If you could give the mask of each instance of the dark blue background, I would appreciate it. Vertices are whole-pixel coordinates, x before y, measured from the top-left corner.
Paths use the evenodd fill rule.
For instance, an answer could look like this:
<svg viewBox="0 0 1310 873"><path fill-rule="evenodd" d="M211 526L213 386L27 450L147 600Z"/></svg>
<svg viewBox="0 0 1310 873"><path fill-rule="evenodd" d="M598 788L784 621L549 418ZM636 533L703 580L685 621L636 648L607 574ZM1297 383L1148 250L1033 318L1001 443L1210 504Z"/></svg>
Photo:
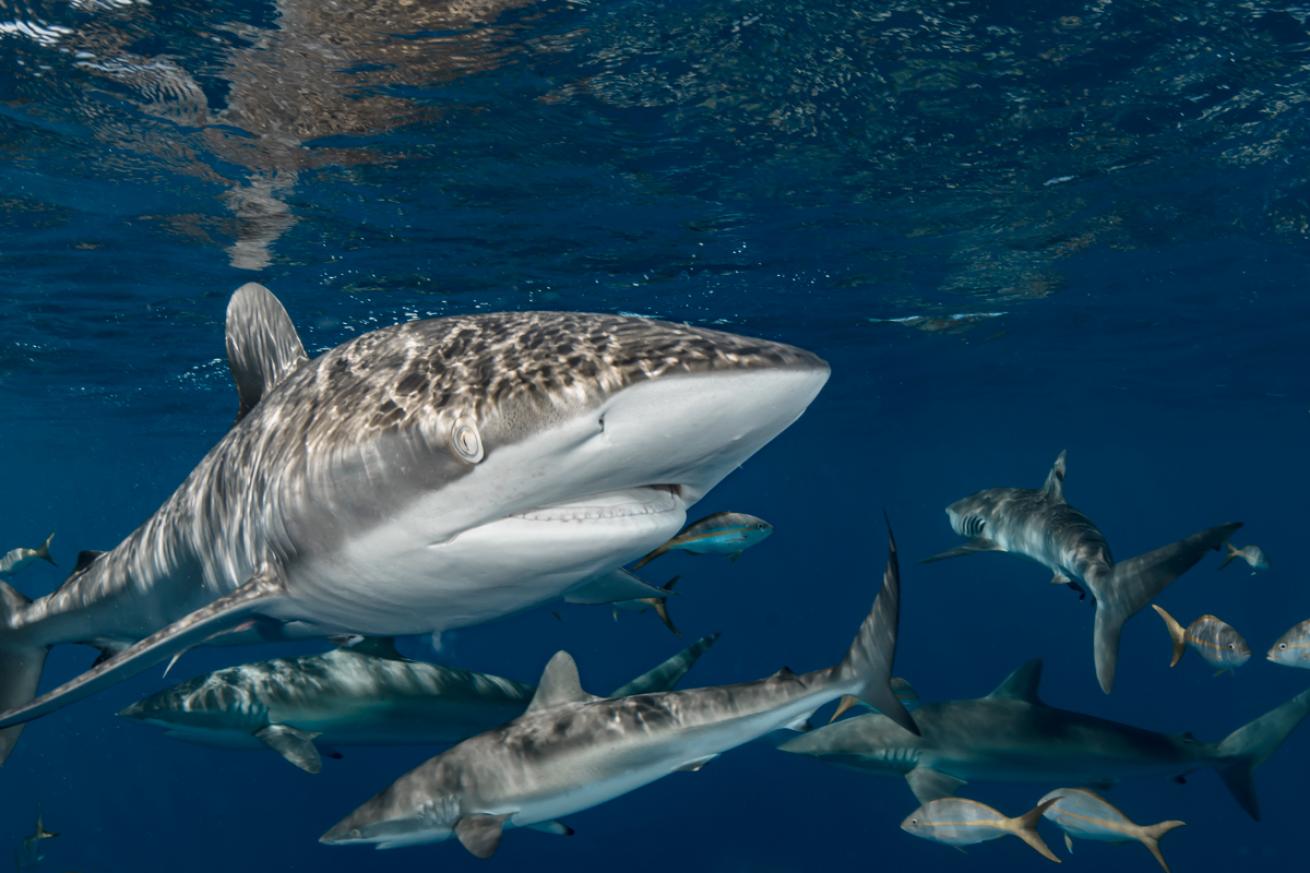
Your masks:
<svg viewBox="0 0 1310 873"><path fill-rule="evenodd" d="M154 510L229 425L236 403L221 356L225 297L244 280L259 279L283 298L312 352L404 318L510 307L637 312L796 342L829 358L834 376L809 413L696 508L750 511L776 523L775 536L735 563L674 555L650 567L652 581L684 573L674 615L687 633L725 633L689 679L718 684L837 660L871 599L885 556L882 511L890 513L906 558L903 642L897 668L926 699L982 695L1027 657L1047 658L1043 695L1053 704L1213 740L1306 687L1310 675L1263 661L1271 641L1310 612L1300 561L1310 404L1305 345L1310 189L1306 169L1305 22L1289 13L1223 3L1099 4L592 3L492 4L459 13L359 1L350 20L291 0L275 4L163 4L82 10L51 2L17 7L11 20L67 29L45 39L0 34L0 459L0 548L35 543L52 527L62 571L78 549L109 548ZM112 713L162 683L155 671L30 726L0 777L0 845L18 845L41 803L53 831L46 867L65 870L477 868L454 844L374 855L316 844L317 835L430 751L352 749L311 778L268 754L224 752L178 744ZM903 784L824 766L754 745L573 818L574 839L512 832L494 864L585 869L771 871L862 866L1013 870L1047 864L1015 840L977 847L966 858L897 830L916 803ZM1100 523L1120 559L1232 518L1270 555L1274 569L1257 577L1209 558L1160 598L1182 621L1213 611L1244 632L1257 655L1233 677L1217 677L1193 654L1171 672L1166 634L1150 613L1127 626L1115 695L1100 695L1090 661L1091 612L1032 563L992 554L924 567L913 560L954 544L942 507L978 487L1040 484L1059 449L1069 449L1068 498ZM1110 797L1138 822L1182 817L1190 826L1163 841L1174 870L1260 870L1299 863L1310 729L1303 728L1257 775L1265 822L1250 823L1213 775L1122 785ZM652 617L565 606L559 623L544 609L450 635L443 658L532 682L551 652L567 646L594 691L621 683L679 645ZM1069 868L1155 869L1145 850L1081 844ZM1017 815L1053 786L976 785L964 792ZM92 655L70 647L51 656L46 681L71 677ZM53 589L61 572L39 565L15 580L31 596ZM204 650L181 662L188 676L239 655Z"/></svg>

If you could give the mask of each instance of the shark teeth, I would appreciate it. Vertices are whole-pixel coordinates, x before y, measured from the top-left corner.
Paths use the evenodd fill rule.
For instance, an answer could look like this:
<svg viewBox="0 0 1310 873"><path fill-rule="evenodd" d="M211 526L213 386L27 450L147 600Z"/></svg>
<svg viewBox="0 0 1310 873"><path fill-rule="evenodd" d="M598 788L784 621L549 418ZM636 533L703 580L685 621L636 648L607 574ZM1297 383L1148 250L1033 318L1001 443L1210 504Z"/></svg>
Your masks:
<svg viewBox="0 0 1310 873"><path fill-rule="evenodd" d="M562 522L580 522L654 515L675 511L679 508L679 486L658 485L641 487L592 496L573 502L544 507L524 513L516 513L512 517L533 521Z"/></svg>

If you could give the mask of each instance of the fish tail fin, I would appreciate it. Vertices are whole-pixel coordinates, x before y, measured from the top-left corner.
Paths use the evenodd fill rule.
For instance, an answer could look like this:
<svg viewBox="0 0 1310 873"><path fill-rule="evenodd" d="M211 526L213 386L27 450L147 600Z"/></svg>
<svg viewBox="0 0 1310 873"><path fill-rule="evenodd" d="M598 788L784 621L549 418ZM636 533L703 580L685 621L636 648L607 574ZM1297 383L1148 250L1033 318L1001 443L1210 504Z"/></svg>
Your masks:
<svg viewBox="0 0 1310 873"><path fill-rule="evenodd" d="M1170 869L1162 854L1159 845L1159 840L1167 833L1177 828L1185 826L1185 822L1178 820L1169 820L1140 828L1139 839L1151 853L1166 873L1171 873Z"/></svg>
<svg viewBox="0 0 1310 873"><path fill-rule="evenodd" d="M1087 579L1097 602L1094 638L1094 651L1097 677L1103 691L1108 694L1112 690L1117 662L1119 642L1124 623L1139 611L1166 587L1198 562L1207 550L1220 548L1242 524L1236 522L1211 528L1149 552L1115 564L1111 572Z"/></svg>
<svg viewBox="0 0 1310 873"><path fill-rule="evenodd" d="M1044 857L1056 863L1062 863L1041 837L1037 830L1037 824L1047 809L1062 798L1056 797L1044 801L1025 814L1021 816L1008 820L1009 830Z"/></svg>
<svg viewBox="0 0 1310 873"><path fill-rule="evenodd" d="M661 586L661 590L666 592L665 596L650 598L649 602L651 607L668 630L676 636L680 636L681 632L676 626L671 617L668 607L668 594L672 593L675 586L679 580L681 576L674 576Z"/></svg>
<svg viewBox="0 0 1310 873"><path fill-rule="evenodd" d="M37 550L39 557L53 565L57 563L51 554L50 549L51 544L55 534L53 530L45 539L41 545Z"/></svg>
<svg viewBox="0 0 1310 873"><path fill-rule="evenodd" d="M1171 614L1158 605L1152 604L1153 610L1160 616L1164 623L1172 644L1170 667L1175 667L1179 662L1185 651L1186 645L1186 630Z"/></svg>
<svg viewBox="0 0 1310 873"><path fill-rule="evenodd" d="M1241 554L1240 550L1230 543L1226 543L1226 554L1218 568L1222 569L1226 567Z"/></svg>
<svg viewBox="0 0 1310 873"><path fill-rule="evenodd" d="M888 524L889 553L881 589L842 662L830 670L834 681L847 687L848 692L874 707L917 736L919 729L891 686L891 670L894 659L900 611L900 573L895 540Z"/></svg>
<svg viewBox="0 0 1310 873"><path fill-rule="evenodd" d="M0 581L0 710L9 709L27 704L34 699L48 651L45 646L25 645L19 641L17 632L13 628L13 618L31 603L28 598L7 584ZM0 730L0 764L4 763L17 742L23 726L19 724Z"/></svg>
<svg viewBox="0 0 1310 873"><path fill-rule="evenodd" d="M1258 799L1255 792L1253 777L1254 769L1276 751L1288 736L1310 712L1310 691L1309 689L1236 730L1218 744L1216 768L1235 799L1254 820L1260 819Z"/></svg>

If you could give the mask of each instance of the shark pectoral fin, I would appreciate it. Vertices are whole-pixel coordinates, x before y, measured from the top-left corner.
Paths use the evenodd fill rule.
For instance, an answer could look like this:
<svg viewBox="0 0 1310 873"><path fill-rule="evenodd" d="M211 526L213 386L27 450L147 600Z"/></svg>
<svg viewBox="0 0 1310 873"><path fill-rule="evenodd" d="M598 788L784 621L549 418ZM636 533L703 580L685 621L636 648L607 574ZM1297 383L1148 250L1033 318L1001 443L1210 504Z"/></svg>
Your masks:
<svg viewBox="0 0 1310 873"><path fill-rule="evenodd" d="M991 551L1001 551L1001 547L994 542L985 538L974 538L961 545L921 560L925 564L976 553Z"/></svg>
<svg viewBox="0 0 1310 873"><path fill-rule="evenodd" d="M683 772L698 772L703 768L705 764L717 758L718 754L713 754L690 761L676 769L676 771Z"/></svg>
<svg viewBox="0 0 1310 873"><path fill-rule="evenodd" d="M456 837L466 850L479 859L487 859L493 856L501 840L505 822L510 818L509 814L495 815L475 814L462 817L456 822L454 830Z"/></svg>
<svg viewBox="0 0 1310 873"><path fill-rule="evenodd" d="M575 832L573 828L562 822L558 821L544 821L525 826L529 829L560 836L573 836Z"/></svg>
<svg viewBox="0 0 1310 873"><path fill-rule="evenodd" d="M256 611L266 608L284 596L285 590L280 571L267 564L259 573L242 586L114 655L71 680L24 705L0 712L0 728L27 722L98 692L102 689L168 659L174 654L209 638L217 632L240 623Z"/></svg>
<svg viewBox="0 0 1310 873"><path fill-rule="evenodd" d="M1065 832L1064 837L1064 843L1069 854L1074 854L1074 846L1072 838L1068 832Z"/></svg>
<svg viewBox="0 0 1310 873"><path fill-rule="evenodd" d="M925 766L919 765L906 774L907 783L920 803L927 803L931 801L953 796L967 782L957 778Z"/></svg>
<svg viewBox="0 0 1310 873"><path fill-rule="evenodd" d="M321 757L313 742L314 737L318 734L309 733L287 725L279 724L272 724L256 732L255 736L295 766L311 774L316 774L320 772L322 765Z"/></svg>
<svg viewBox="0 0 1310 873"><path fill-rule="evenodd" d="M704 653L716 643L720 635L716 632L700 638L694 643L653 668L614 690L609 696L613 698L672 690Z"/></svg>
<svg viewBox="0 0 1310 873"><path fill-rule="evenodd" d="M284 307L268 289L256 283L247 283L233 293L226 312L226 345L229 367L238 391L239 407L236 420L240 421L269 390L308 359L296 330Z"/></svg>

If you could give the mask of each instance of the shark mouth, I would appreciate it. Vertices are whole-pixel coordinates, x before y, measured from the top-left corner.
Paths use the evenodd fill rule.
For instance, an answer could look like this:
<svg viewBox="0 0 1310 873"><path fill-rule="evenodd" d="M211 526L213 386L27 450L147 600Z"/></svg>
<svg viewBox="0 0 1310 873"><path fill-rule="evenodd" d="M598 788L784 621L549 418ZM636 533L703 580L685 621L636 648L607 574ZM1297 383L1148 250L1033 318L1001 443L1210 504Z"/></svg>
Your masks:
<svg viewBox="0 0 1310 873"><path fill-rule="evenodd" d="M555 504L510 516L531 521L558 522L582 522L656 515L681 511L683 507L683 491L680 485L649 485L593 495L573 501Z"/></svg>

